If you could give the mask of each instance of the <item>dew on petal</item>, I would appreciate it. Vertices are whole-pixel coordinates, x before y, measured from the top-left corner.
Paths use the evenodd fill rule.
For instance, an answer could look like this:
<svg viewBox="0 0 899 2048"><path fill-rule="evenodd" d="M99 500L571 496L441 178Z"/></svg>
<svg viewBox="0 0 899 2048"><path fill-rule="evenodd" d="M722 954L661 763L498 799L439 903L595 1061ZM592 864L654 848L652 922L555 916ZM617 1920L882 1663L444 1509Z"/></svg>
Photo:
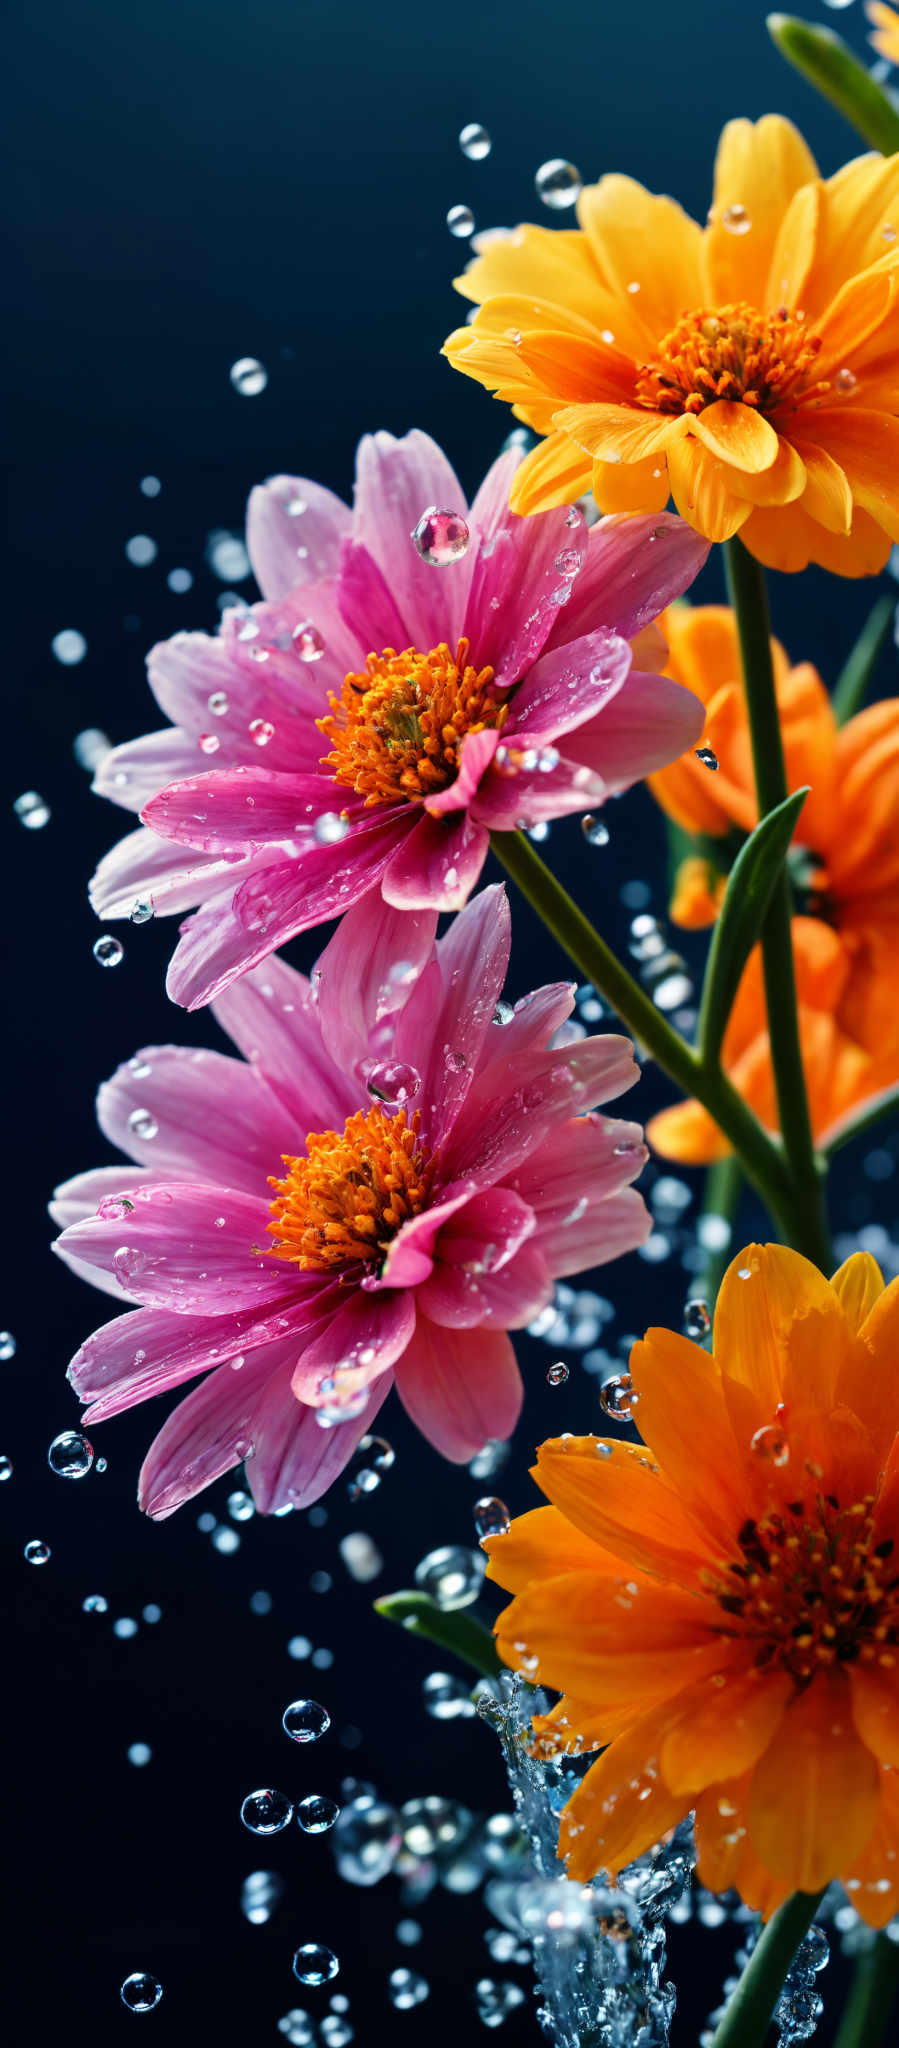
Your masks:
<svg viewBox="0 0 899 2048"><path fill-rule="evenodd" d="M736 236L743 236L751 230L752 220L745 206L737 201L726 208L721 214L721 225L729 233Z"/></svg>

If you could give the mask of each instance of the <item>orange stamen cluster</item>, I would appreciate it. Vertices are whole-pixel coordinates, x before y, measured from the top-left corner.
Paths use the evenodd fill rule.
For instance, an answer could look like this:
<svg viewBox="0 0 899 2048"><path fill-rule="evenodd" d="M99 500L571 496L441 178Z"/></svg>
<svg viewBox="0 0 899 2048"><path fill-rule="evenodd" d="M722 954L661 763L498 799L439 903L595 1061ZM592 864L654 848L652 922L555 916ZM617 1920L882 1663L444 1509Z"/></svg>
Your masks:
<svg viewBox="0 0 899 2048"><path fill-rule="evenodd" d="M756 1666L761 1669L777 1663L803 1686L822 1668L858 1661L891 1667L896 1663L899 1640L899 1574L892 1540L875 1541L871 1496L842 1509L836 1497L817 1495L808 1515L800 1498L758 1520L748 1519L737 1534L741 1561L728 1564L727 1577L710 1584L725 1615L733 1618L734 1634L757 1639Z"/></svg>
<svg viewBox="0 0 899 2048"><path fill-rule="evenodd" d="M269 1232L275 1239L274 1254L304 1269L322 1272L381 1257L402 1225L425 1207L430 1189L434 1161L420 1139L420 1111L407 1120L405 1109L392 1116L379 1107L349 1116L342 1134L331 1131L308 1135L306 1157L283 1156L287 1172L284 1180L269 1179L279 1198L272 1203Z"/></svg>
<svg viewBox="0 0 899 2048"><path fill-rule="evenodd" d="M469 733L503 727L509 706L493 693L493 668L476 669L468 663L469 642L462 638L453 654L445 642L425 654L411 647L400 653L390 648L367 657L365 673L347 675L339 698L330 695L332 715L318 721L319 730L333 742L333 751L321 761L339 783L353 788L370 805L420 800L452 784L458 773L461 740Z"/></svg>
<svg viewBox="0 0 899 2048"><path fill-rule="evenodd" d="M657 356L639 368L634 397L639 404L662 414L697 414L718 400L742 402L768 417L780 409L794 407L829 390L829 380L809 381L822 342L819 336L808 333L801 317L781 308L775 315L761 313L741 301L717 309L701 308L682 316L660 343Z"/></svg>

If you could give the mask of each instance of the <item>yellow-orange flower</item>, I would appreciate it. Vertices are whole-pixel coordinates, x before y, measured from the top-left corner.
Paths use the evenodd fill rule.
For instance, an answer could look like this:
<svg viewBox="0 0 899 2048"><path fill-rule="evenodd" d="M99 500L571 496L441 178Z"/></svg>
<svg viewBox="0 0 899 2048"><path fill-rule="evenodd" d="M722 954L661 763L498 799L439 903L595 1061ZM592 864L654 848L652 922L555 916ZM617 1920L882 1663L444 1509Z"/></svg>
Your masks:
<svg viewBox="0 0 899 2048"><path fill-rule="evenodd" d="M444 347L453 364L511 403L516 414L544 438L518 470L510 503L519 514L544 509L592 489L603 511L656 511L672 496L686 520L712 541L739 533L752 554L775 568L797 571L811 560L850 577L880 569L899 528L899 157L863 156L824 182L803 139L787 120L771 114L757 123L734 120L723 130L716 161L713 206L703 229L670 198L651 195L632 179L610 174L579 196L579 230L556 232L531 225L492 239L457 284L481 309Z"/></svg>
<svg viewBox="0 0 899 2048"><path fill-rule="evenodd" d="M798 914L792 928L803 1053L814 1135L821 1140L858 1104L899 1082L899 699L884 700L838 727L822 681L810 663L792 667L781 644L771 643L789 789L812 785L795 831L797 848L806 850L796 872ZM751 830L758 820L750 739L734 615L727 606L673 607L661 621L669 645L668 673L692 690L708 707L704 739L720 764L713 773L690 751L649 781L654 794L670 818L706 843ZM721 1053L726 1072L767 1127L778 1127L760 958L753 954L741 982ZM699 1164L724 1155L728 1148L708 1114L693 1101L663 1112L649 1124L650 1141L667 1157ZM692 929L714 920L722 895L711 846L709 860L692 855L678 875L671 910L674 920Z"/></svg>
<svg viewBox="0 0 899 2048"><path fill-rule="evenodd" d="M701 1879L715 1890L732 1886L767 1915L793 1889L811 1892L838 1877L869 1924L881 1926L899 1910L899 1662L899 1281L886 1288L871 1257L856 1253L829 1282L801 1256L780 1246L750 1246L731 1264L718 1297L712 1354L665 1329L651 1329L631 1353L632 1396L645 1447L587 1437L550 1440L539 1449L535 1477L551 1504L525 1515L487 1543L489 1575L515 1596L495 1626L504 1661L564 1696L534 1727L543 1753L603 1750L562 1813L559 1847L577 1881L627 1865L695 1807Z"/></svg>
<svg viewBox="0 0 899 2048"><path fill-rule="evenodd" d="M899 65L899 14L881 0L866 0L865 13L874 30L870 37L871 44L887 62L894 66Z"/></svg>

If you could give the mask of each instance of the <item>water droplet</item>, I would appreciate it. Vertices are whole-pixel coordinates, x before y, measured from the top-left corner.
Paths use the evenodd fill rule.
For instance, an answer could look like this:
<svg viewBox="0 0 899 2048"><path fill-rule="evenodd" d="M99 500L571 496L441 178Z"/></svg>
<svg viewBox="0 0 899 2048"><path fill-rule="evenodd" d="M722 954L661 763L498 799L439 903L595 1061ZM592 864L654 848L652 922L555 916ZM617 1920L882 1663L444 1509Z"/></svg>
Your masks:
<svg viewBox="0 0 899 2048"><path fill-rule="evenodd" d="M139 1768L146 1767L152 1759L152 1748L144 1742L139 1741L131 1744L127 1750L127 1757L132 1766Z"/></svg>
<svg viewBox="0 0 899 2048"><path fill-rule="evenodd" d="M686 1335L696 1341L700 1341L708 1335L712 1327L712 1318L708 1304L703 1299L690 1299L685 1306L683 1317L683 1327Z"/></svg>
<svg viewBox="0 0 899 2048"><path fill-rule="evenodd" d="M265 1835L279 1832L289 1824L293 1817L294 1810L292 1802L281 1792L271 1788L263 1788L248 1795L241 1804L240 1815L243 1824L252 1832Z"/></svg>
<svg viewBox="0 0 899 2048"><path fill-rule="evenodd" d="M896 229L891 222L886 222L882 230L882 240L888 244L893 244L896 240Z"/></svg>
<svg viewBox="0 0 899 2048"><path fill-rule="evenodd" d="M366 1090L376 1101L401 1107L419 1093L421 1086L421 1075L413 1065L401 1062L380 1062L371 1068L366 1079Z"/></svg>
<svg viewBox="0 0 899 2048"><path fill-rule="evenodd" d="M457 238L467 238L473 233L475 222L471 209L464 205L455 205L448 210L446 217L446 224L451 234Z"/></svg>
<svg viewBox="0 0 899 2048"><path fill-rule="evenodd" d="M193 574L186 567L175 567L168 574L166 579L168 588L175 594L184 594L193 587Z"/></svg>
<svg viewBox="0 0 899 2048"><path fill-rule="evenodd" d="M229 709L229 699L225 691L219 690L211 693L207 699L207 709L213 716L224 717ZM200 745L204 744L201 739Z"/></svg>
<svg viewBox="0 0 899 2048"><path fill-rule="evenodd" d="M296 1811L299 1825L304 1832L315 1834L330 1830L338 1818L340 1809L337 1803L324 1795L311 1794L298 1803Z"/></svg>
<svg viewBox="0 0 899 2048"><path fill-rule="evenodd" d="M468 1463L469 1476L479 1481L486 1480L496 1475L508 1461L510 1446L506 1440L488 1440Z"/></svg>
<svg viewBox="0 0 899 2048"><path fill-rule="evenodd" d="M247 357L236 360L232 365L229 374L232 386L241 396L258 396L266 387L268 380L268 374L262 363L257 359Z"/></svg>
<svg viewBox="0 0 899 2048"><path fill-rule="evenodd" d="M128 1128L132 1135L140 1140L148 1142L153 1140L158 1134L158 1125L151 1111L145 1108L137 1107L128 1115Z"/></svg>
<svg viewBox="0 0 899 2048"><path fill-rule="evenodd" d="M351 1502L377 1490L384 1473L391 1469L395 1461L395 1452L387 1440L367 1433L361 1440L347 1468L347 1489Z"/></svg>
<svg viewBox="0 0 899 2048"><path fill-rule="evenodd" d="M119 939L110 934L105 934L95 941L92 948L93 956L98 963L105 968L110 968L118 966L124 957L124 949Z"/></svg>
<svg viewBox="0 0 899 2048"><path fill-rule="evenodd" d="M73 1479L83 1478L90 1471L94 1461L94 1451L88 1440L78 1432L66 1431L57 1436L51 1443L48 1450L48 1464L57 1475Z"/></svg>
<svg viewBox="0 0 899 2048"><path fill-rule="evenodd" d="M490 153L492 146L491 138L487 130L480 123L468 123L462 128L458 139L461 152L468 160L479 161L485 159Z"/></svg>
<svg viewBox="0 0 899 2048"><path fill-rule="evenodd" d="M75 628L61 629L51 640L51 649L56 659L64 666L73 666L79 664L85 657L87 650L87 643L83 634Z"/></svg>
<svg viewBox="0 0 899 2048"><path fill-rule="evenodd" d="M138 1971L130 1974L123 1982L120 1993L122 2001L129 2010L141 2013L150 2011L158 2005L163 1995L163 1987L157 1978L148 1972Z"/></svg>
<svg viewBox="0 0 899 2048"><path fill-rule="evenodd" d="M443 1611L454 1611L471 1605L478 1597L484 1580L486 1561L482 1552L460 1546L443 1546L428 1553L416 1566L414 1576L416 1587L428 1594ZM502 1503L488 1503L492 1506L501 1507Z"/></svg>
<svg viewBox="0 0 899 2048"><path fill-rule="evenodd" d="M105 1614L108 1610L108 1602L105 1596L97 1594L86 1596L82 1603L83 1612L91 1614L96 1613Z"/></svg>
<svg viewBox="0 0 899 2048"><path fill-rule="evenodd" d="M228 1496L227 1505L228 1512L233 1520L237 1522L243 1522L253 1518L255 1511L255 1504L250 1493L242 1489L237 1489Z"/></svg>
<svg viewBox="0 0 899 2048"><path fill-rule="evenodd" d="M705 746L694 749L696 759L704 766L710 770L717 771L719 767L718 759L711 748Z"/></svg>
<svg viewBox="0 0 899 2048"><path fill-rule="evenodd" d="M89 772L94 771L110 749L110 742L108 736L98 728L87 728L77 734L73 743L73 753L78 765Z"/></svg>
<svg viewBox="0 0 899 2048"><path fill-rule="evenodd" d="M476 1533L479 1540L505 1533L509 1530L511 1520L508 1508L502 1500L496 1497L483 1497L475 1503L473 1512Z"/></svg>
<svg viewBox="0 0 899 2048"><path fill-rule="evenodd" d="M315 1418L319 1428L326 1429L339 1426L358 1417L366 1406L370 1397L370 1389L364 1385L356 1393L347 1395L339 1401L327 1402L315 1408Z"/></svg>
<svg viewBox="0 0 899 2048"><path fill-rule="evenodd" d="M31 830L41 829L49 822L51 815L50 807L38 792L31 790L25 792L14 800L13 809L16 816L25 828Z"/></svg>
<svg viewBox="0 0 899 2048"><path fill-rule="evenodd" d="M755 1431L750 1441L750 1451L760 1459L781 1468L788 1464L790 1457L790 1447L783 1429L775 1424L762 1427Z"/></svg>
<svg viewBox="0 0 899 2048"><path fill-rule="evenodd" d="M293 1971L300 1982L309 1985L321 1985L333 1979L339 1973L339 1961L330 1949L319 1944L307 1943L298 1948L293 1959Z"/></svg>
<svg viewBox="0 0 899 2048"><path fill-rule="evenodd" d="M364 1887L380 1882L393 1866L402 1844L402 1828L398 1812L371 1792L363 1792L344 1804L334 1830L334 1852L339 1874L344 1881Z"/></svg>
<svg viewBox="0 0 899 2048"><path fill-rule="evenodd" d="M40 1539L33 1539L26 1543L24 1550L24 1557L30 1564L39 1566L47 1563L51 1556L50 1546Z"/></svg>
<svg viewBox="0 0 899 2048"><path fill-rule="evenodd" d="M0 1361L4 1362L10 1359L15 1355L17 1347L15 1336L9 1331L0 1331Z"/></svg>
<svg viewBox="0 0 899 2048"><path fill-rule="evenodd" d="M549 159L540 166L535 175L535 186L537 194L542 203L553 210L560 210L574 206L580 194L583 182L579 170L569 161L561 159Z"/></svg>
<svg viewBox="0 0 899 2048"><path fill-rule="evenodd" d="M13 1475L13 1465L11 1460L5 1455L0 1455L0 1483L7 1481Z"/></svg>
<svg viewBox="0 0 899 2048"><path fill-rule="evenodd" d="M478 2014L482 2023L489 2028L496 2028L504 2022L512 2012L525 2003L525 1994L519 1985L510 1980L495 1981L484 1977L476 1983L476 1999Z"/></svg>
<svg viewBox="0 0 899 2048"><path fill-rule="evenodd" d="M285 1888L284 1880L278 1873L260 1870L249 1873L242 1884L240 1898L241 1910L250 1924L261 1925L267 1923L283 1896Z"/></svg>
<svg viewBox="0 0 899 2048"><path fill-rule="evenodd" d="M275 727L267 720L257 717L252 720L247 728L249 736L257 747L266 747L275 735Z"/></svg>
<svg viewBox="0 0 899 2048"><path fill-rule="evenodd" d="M414 2008L424 2002L429 1997L430 1987L426 1979L405 1967L399 1967L391 1971L389 1978L389 1991L391 2002L395 2008L402 2010Z"/></svg>
<svg viewBox="0 0 899 2048"><path fill-rule="evenodd" d="M292 640L295 651L300 659L305 663L315 663L325 654L325 641L317 628L309 619L299 623L292 631Z"/></svg>
<svg viewBox="0 0 899 2048"><path fill-rule="evenodd" d="M470 540L470 530L466 519L461 513L430 506L425 509L411 533L411 539L421 559L432 566L446 566L462 557L467 550Z"/></svg>
<svg viewBox="0 0 899 2048"><path fill-rule="evenodd" d="M553 1387L565 1384L569 1378L569 1369L565 1361L558 1361L548 1368L546 1376L547 1383Z"/></svg>
<svg viewBox="0 0 899 2048"><path fill-rule="evenodd" d="M721 215L721 224L728 233L738 236L742 236L749 232L752 226L751 218L744 206L737 202L726 208Z"/></svg>
<svg viewBox="0 0 899 2048"><path fill-rule="evenodd" d="M613 1419L626 1420L631 1417L639 1399L630 1375L626 1373L610 1377L600 1389L600 1404L604 1412Z"/></svg>
<svg viewBox="0 0 899 2048"><path fill-rule="evenodd" d="M857 381L856 374L848 367L841 367L835 374L833 381L835 390L842 395L849 395L856 389Z"/></svg>
<svg viewBox="0 0 899 2048"><path fill-rule="evenodd" d="M313 829L313 837L317 844L325 845L337 844L345 838L349 830L349 820L336 812L324 812L316 819Z"/></svg>
<svg viewBox="0 0 899 2048"><path fill-rule="evenodd" d="M126 557L133 566L143 567L151 565L156 558L158 551L157 544L149 535L139 534L129 538L125 545Z"/></svg>
<svg viewBox="0 0 899 2048"><path fill-rule="evenodd" d="M197 743L200 750L206 755L211 755L218 751L221 743L219 735L212 733L203 733L198 736Z"/></svg>
<svg viewBox="0 0 899 2048"><path fill-rule="evenodd" d="M591 846L602 847L607 845L610 840L610 831L602 819L593 814L587 814L582 818L581 829L586 840Z"/></svg>
<svg viewBox="0 0 899 2048"><path fill-rule="evenodd" d="M492 1024L499 1026L505 1026L512 1022L515 1014L513 1006L501 999L495 1006L492 1016Z"/></svg>
<svg viewBox="0 0 899 2048"><path fill-rule="evenodd" d="M155 498L160 494L162 487L160 479L154 475L147 475L140 480L139 488L142 494L149 498Z"/></svg>
<svg viewBox="0 0 899 2048"><path fill-rule="evenodd" d="M476 1710L475 1705L470 1696L470 1687L466 1679L440 1672L433 1672L424 1679L422 1686L422 1700L426 1713L432 1718L439 1720L449 1720L474 1717Z"/></svg>
<svg viewBox="0 0 899 2048"><path fill-rule="evenodd" d="M134 901L129 914L130 922L135 925L140 926L152 920L154 913L152 902L148 899L139 898Z"/></svg>
<svg viewBox="0 0 899 2048"><path fill-rule="evenodd" d="M304 1744L317 1740L326 1733L330 1725L330 1715L323 1706L311 1699L298 1699L288 1705L282 1716L282 1726L286 1734L294 1741Z"/></svg>

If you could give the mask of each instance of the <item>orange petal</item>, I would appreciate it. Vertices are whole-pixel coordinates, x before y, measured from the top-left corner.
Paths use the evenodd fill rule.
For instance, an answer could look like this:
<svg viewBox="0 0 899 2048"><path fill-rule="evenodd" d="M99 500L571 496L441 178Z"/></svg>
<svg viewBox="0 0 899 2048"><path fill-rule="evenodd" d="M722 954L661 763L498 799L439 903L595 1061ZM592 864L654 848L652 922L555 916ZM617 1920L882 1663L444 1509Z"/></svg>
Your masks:
<svg viewBox="0 0 899 2048"><path fill-rule="evenodd" d="M718 303L746 300L756 305L764 305L772 254L785 215L795 191L819 177L815 161L794 125L779 115L767 115L755 124L743 119L729 121L721 135L716 160L712 215L705 237L705 257L710 299ZM747 232L736 235L724 225L724 217L735 205L743 208L751 223Z"/></svg>
<svg viewBox="0 0 899 2048"><path fill-rule="evenodd" d="M673 199L651 194L632 179L612 173L581 193L577 212L603 282L615 295L621 307L615 332L626 318L630 329L639 326L645 341L639 355L652 354L654 344L673 327L684 310L702 303L702 231ZM631 346L621 333L622 346Z"/></svg>
<svg viewBox="0 0 899 2048"><path fill-rule="evenodd" d="M690 417L690 431L715 456L733 468L753 474L769 471L778 458L780 443L776 431L756 409L743 403L720 399L695 416Z"/></svg>
<svg viewBox="0 0 899 2048"><path fill-rule="evenodd" d="M853 1728L848 1684L845 1677L820 1675L787 1709L768 1748L753 1772L749 1801L749 1832L758 1857L774 1877L793 1889L812 1893L843 1872L862 1851L877 1822L880 1780L876 1762Z"/></svg>
<svg viewBox="0 0 899 2048"><path fill-rule="evenodd" d="M744 1902L768 1918L785 1897L788 1888L776 1882L758 1861L749 1838L746 1811L751 1776L748 1772L741 1778L715 1787L700 1795L696 1802L697 1874L702 1884L714 1891L737 1890Z"/></svg>
<svg viewBox="0 0 899 2048"><path fill-rule="evenodd" d="M669 914L673 922L684 929L703 929L714 923L720 910L726 887L726 877L707 860L697 856L689 856L679 864L675 876L673 892L669 907Z"/></svg>
<svg viewBox="0 0 899 2048"><path fill-rule="evenodd" d="M748 1413L758 1412L758 1423L770 1423L789 1383L805 1372L821 1404L832 1405L837 1372L848 1347L848 1330L837 1299L826 1279L808 1259L782 1245L750 1245L737 1255L728 1268L719 1291L714 1319L714 1354L726 1381L744 1387L752 1399Z"/></svg>
<svg viewBox="0 0 899 2048"><path fill-rule="evenodd" d="M853 1720L858 1734L880 1763L895 1767L899 1762L899 1668L894 1664L889 1668L860 1662L849 1667L849 1675Z"/></svg>
<svg viewBox="0 0 899 2048"><path fill-rule="evenodd" d="M488 1554L487 1576L511 1593L517 1594L535 1582L589 1569L621 1571L620 1563L603 1552L553 1506L538 1508L514 1519L506 1533L487 1539L482 1546Z"/></svg>
<svg viewBox="0 0 899 2048"><path fill-rule="evenodd" d="M635 376L633 360L619 351L602 343L595 335L590 337L555 331L532 332L529 325L521 329L516 351L520 360L546 390L552 393L560 404L577 403L596 399L625 404L632 398Z"/></svg>
<svg viewBox="0 0 899 2048"><path fill-rule="evenodd" d="M899 1423L897 1412L897 1359L899 1355L899 1282L897 1278L884 1289L873 1303L858 1332L858 1347L840 1385L840 1395L870 1430L875 1444L884 1457L891 1446Z"/></svg>
<svg viewBox="0 0 899 2048"><path fill-rule="evenodd" d="M655 1114L646 1127L646 1137L652 1149L662 1157L687 1165L705 1165L729 1156L733 1148L703 1106L692 1098Z"/></svg>
<svg viewBox="0 0 899 2048"><path fill-rule="evenodd" d="M715 1683L715 1673L664 1738L660 1756L662 1773L671 1791L688 1796L720 1781L737 1777L754 1765L773 1737L794 1687L788 1672L759 1673L743 1655L733 1671L724 1673L724 1683Z"/></svg>
<svg viewBox="0 0 899 2048"><path fill-rule="evenodd" d="M569 1437L546 1441L538 1452L534 1476L547 1497L589 1539L621 1560L625 1575L632 1564L661 1578L675 1577L694 1585L698 1570L709 1561L709 1547L686 1516L676 1494L656 1467L654 1453L642 1447L588 1437Z"/></svg>
<svg viewBox="0 0 899 2048"><path fill-rule="evenodd" d="M849 1898L854 1908L872 1928L882 1928L893 1918L899 1908L899 1776L893 1770L880 1770L880 1799L875 1827L861 1854L842 1876Z"/></svg>
<svg viewBox="0 0 899 2048"><path fill-rule="evenodd" d="M634 1703L636 1710L650 1700L673 1694L694 1677L718 1668L727 1655L726 1642L703 1625L701 1604L670 1586L656 1584L623 1563L618 1582L588 1571L544 1581L516 1597L500 1616L495 1629L498 1652L511 1667L525 1671L531 1681L593 1701L599 1711Z"/></svg>
<svg viewBox="0 0 899 2048"><path fill-rule="evenodd" d="M854 370L856 356L882 328L899 290L899 278L894 271L873 270L849 277L817 325L822 344L815 375L825 377L851 365Z"/></svg>
<svg viewBox="0 0 899 2048"><path fill-rule="evenodd" d="M792 574L814 562L836 574L854 578L875 574L884 567L890 551L890 540L863 511L855 510L851 532L846 535L831 533L805 510L803 501L780 508L754 507L741 535L748 550L767 566Z"/></svg>
<svg viewBox="0 0 899 2048"><path fill-rule="evenodd" d="M742 1518L736 1494L735 1468L739 1453L723 1395L719 1362L695 1342L664 1328L650 1328L630 1351L630 1371L639 1400L638 1413L640 1430L673 1494L680 1497L688 1514L703 1526L711 1515L720 1522L726 1540Z"/></svg>
<svg viewBox="0 0 899 2048"><path fill-rule="evenodd" d="M874 1305L884 1292L884 1283L881 1271L873 1257L867 1252L858 1252L851 1255L832 1276L831 1284L839 1298L850 1329L855 1333L859 1331Z"/></svg>
<svg viewBox="0 0 899 2048"><path fill-rule="evenodd" d="M594 462L592 485L597 505L603 513L624 513L656 512L665 509L670 493L667 466L664 455L652 455L641 461L628 463Z"/></svg>
<svg viewBox="0 0 899 2048"><path fill-rule="evenodd" d="M849 406L821 410L815 416L814 437L836 460L845 473L854 500L894 541L899 539L899 421L883 412Z"/></svg>
<svg viewBox="0 0 899 2048"><path fill-rule="evenodd" d="M659 1769L659 1755L672 1710L652 1708L611 1745L591 1768L561 1814L559 1854L567 1863L569 1877L585 1883L600 1870L617 1871L649 1847L684 1816L687 1801L669 1791Z"/></svg>
<svg viewBox="0 0 899 2048"><path fill-rule="evenodd" d="M781 505L793 502L802 496L806 487L806 466L796 447L780 434L777 455L771 465L759 472L752 472L735 466L729 457L725 463L725 481L736 494L757 505ZM751 412L750 408L741 405L740 412Z"/></svg>
<svg viewBox="0 0 899 2048"><path fill-rule="evenodd" d="M724 541L740 530L754 510L749 502L734 495L727 483L724 464L716 460L690 433L671 443L667 450L670 484L677 508L686 522L710 541Z"/></svg>
<svg viewBox="0 0 899 2048"><path fill-rule="evenodd" d="M634 1718L634 1707L596 1709L595 1703L578 1700L566 1693L548 1715L534 1715L532 1725L537 1751L545 1756L561 1753L581 1755L606 1746L627 1730Z"/></svg>
<svg viewBox="0 0 899 2048"><path fill-rule="evenodd" d="M826 450L809 441L797 440L796 445L805 466L806 478L801 507L809 519L822 525L829 531L845 535L851 530L853 511L852 493L844 471Z"/></svg>
<svg viewBox="0 0 899 2048"><path fill-rule="evenodd" d="M591 464L563 433L552 433L526 456L515 473L510 494L510 509L519 514L548 510L558 505L570 503L591 487Z"/></svg>

